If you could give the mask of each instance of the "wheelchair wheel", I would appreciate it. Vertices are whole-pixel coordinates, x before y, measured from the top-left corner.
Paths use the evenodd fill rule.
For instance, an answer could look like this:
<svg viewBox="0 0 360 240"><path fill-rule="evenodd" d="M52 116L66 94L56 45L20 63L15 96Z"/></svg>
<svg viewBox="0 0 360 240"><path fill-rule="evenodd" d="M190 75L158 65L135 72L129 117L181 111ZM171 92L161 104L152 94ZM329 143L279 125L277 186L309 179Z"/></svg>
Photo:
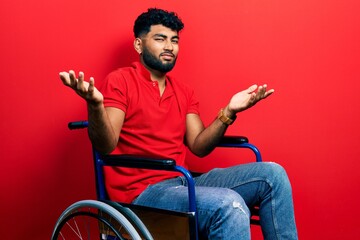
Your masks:
<svg viewBox="0 0 360 240"><path fill-rule="evenodd" d="M73 204L66 209L59 218L55 226L51 240L78 239L86 240L84 239L119 240L125 240L129 239L140 240L141 238L137 231L129 221L120 213L116 209L105 203L93 200L83 200Z"/></svg>

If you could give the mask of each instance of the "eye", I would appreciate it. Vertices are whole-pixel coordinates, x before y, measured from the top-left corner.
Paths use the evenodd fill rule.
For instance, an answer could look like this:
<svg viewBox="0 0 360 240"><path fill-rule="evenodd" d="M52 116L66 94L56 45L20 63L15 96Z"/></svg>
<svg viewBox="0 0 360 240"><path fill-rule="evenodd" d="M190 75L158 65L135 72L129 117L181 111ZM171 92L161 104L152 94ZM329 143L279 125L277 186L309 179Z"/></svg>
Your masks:
<svg viewBox="0 0 360 240"><path fill-rule="evenodd" d="M155 41L159 41L160 42L164 41L164 38L155 38Z"/></svg>
<svg viewBox="0 0 360 240"><path fill-rule="evenodd" d="M179 39L172 39L172 43L177 44L179 43Z"/></svg>

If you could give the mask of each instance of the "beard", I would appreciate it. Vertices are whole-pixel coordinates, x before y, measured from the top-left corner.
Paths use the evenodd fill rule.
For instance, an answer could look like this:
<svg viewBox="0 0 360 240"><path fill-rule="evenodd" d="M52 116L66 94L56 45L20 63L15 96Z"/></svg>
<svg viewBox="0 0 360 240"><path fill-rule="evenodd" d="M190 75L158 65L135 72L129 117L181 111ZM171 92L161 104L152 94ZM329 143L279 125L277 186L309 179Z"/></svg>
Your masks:
<svg viewBox="0 0 360 240"><path fill-rule="evenodd" d="M146 65L152 69L156 70L163 73L166 73L172 70L175 65L176 61L176 58L174 58L174 61L165 63L161 62L162 61L147 50L149 49L145 48L144 47L142 54L143 60Z"/></svg>

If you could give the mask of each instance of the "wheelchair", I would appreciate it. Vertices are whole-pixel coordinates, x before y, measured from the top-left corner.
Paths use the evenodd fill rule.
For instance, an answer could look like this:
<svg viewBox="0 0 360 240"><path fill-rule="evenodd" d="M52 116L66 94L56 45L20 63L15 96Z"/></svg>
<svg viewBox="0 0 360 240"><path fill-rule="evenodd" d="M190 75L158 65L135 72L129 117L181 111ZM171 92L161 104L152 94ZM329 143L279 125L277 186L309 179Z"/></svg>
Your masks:
<svg viewBox="0 0 360 240"><path fill-rule="evenodd" d="M199 238L197 231L197 216L195 198L195 186L193 177L202 173L192 173L180 166L177 166L175 161L171 159L161 159L147 158L125 155L102 155L93 148L93 156L96 181L96 188L97 200L84 200L76 202L63 211L56 223L52 235L52 240L79 239L123 240L131 239L138 240L143 239L150 240L154 239L158 240L165 239L181 239L198 240ZM187 180L188 186L189 207L187 212L178 212L110 201L107 195L105 186L103 168L106 166L112 166L132 168L138 168L158 170L175 171L182 173ZM261 162L262 158L260 152L257 147L250 143L246 137L234 136L224 136L217 147L234 148L243 148L250 149L255 155L257 162ZM69 130L88 128L88 121L79 121L68 123ZM257 206L251 209L251 224L260 225L258 210Z"/></svg>

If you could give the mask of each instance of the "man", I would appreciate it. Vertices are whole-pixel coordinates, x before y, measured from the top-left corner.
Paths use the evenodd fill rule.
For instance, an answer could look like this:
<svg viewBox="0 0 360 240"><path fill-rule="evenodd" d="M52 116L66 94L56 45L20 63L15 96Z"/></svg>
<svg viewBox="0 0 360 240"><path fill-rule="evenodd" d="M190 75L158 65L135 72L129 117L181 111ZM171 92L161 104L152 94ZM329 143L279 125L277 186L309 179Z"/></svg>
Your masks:
<svg viewBox="0 0 360 240"><path fill-rule="evenodd" d="M134 26L134 47L140 57L140 62L133 63L130 67L118 69L107 76L99 91L94 85L94 79L90 78L89 82L84 81L84 75L81 71L77 78L73 71L60 73L61 80L87 101L89 128L89 136L94 147L102 153L132 154L137 155L170 158L176 160L178 165L186 167L185 158L186 146L197 156L203 157L210 153L236 118L236 114L245 110L271 95L275 90L268 90L266 85L259 86L254 85L243 91L236 93L209 126L205 128L199 116L198 102L192 90L184 84L167 75L175 65L179 49L179 32L185 27L176 14L159 9L150 9L138 17ZM262 229L265 239L297 239L293 208L291 187L285 171L276 163L250 163L223 169L213 170L195 179L196 187L196 196L199 224L199 233L209 239L250 239L249 207L259 203ZM159 171L116 168L106 169L106 182L108 193L113 200L166 209L183 211L187 209L187 191L182 177L175 173Z"/></svg>

